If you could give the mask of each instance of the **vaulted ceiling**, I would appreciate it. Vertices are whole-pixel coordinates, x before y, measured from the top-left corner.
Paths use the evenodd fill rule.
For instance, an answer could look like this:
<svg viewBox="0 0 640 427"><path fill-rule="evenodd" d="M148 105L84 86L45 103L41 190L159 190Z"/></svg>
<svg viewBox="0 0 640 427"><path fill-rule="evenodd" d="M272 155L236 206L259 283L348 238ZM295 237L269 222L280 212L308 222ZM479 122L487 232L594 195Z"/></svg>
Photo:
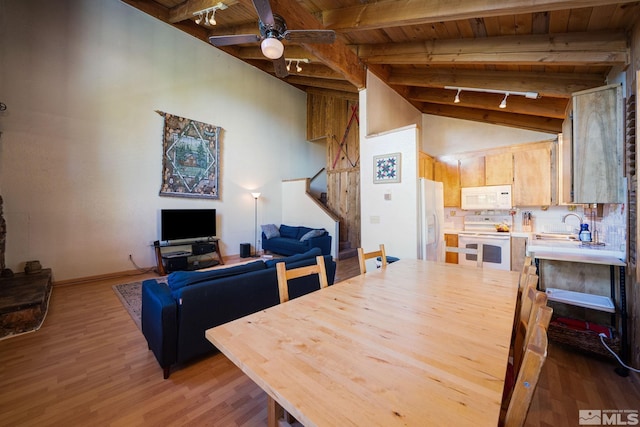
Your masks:
<svg viewBox="0 0 640 427"><path fill-rule="evenodd" d="M312 29L330 29L336 31L337 39L333 44L297 44L284 40L286 59L304 59L300 71L296 71L295 60L284 81L310 93L356 92L365 86L365 70L369 69L424 113L549 132L560 132L567 104L572 92L604 85L611 69L623 69L630 63L629 32L640 14L640 2L595 0L520 0L498 1L472 0L269 0L273 12L283 17L289 30ZM252 0L121 0L132 6L204 41L214 35L259 34L257 13ZM270 74L274 74L273 62L262 55L258 42L218 48ZM459 103L453 103L457 90L444 87L460 87L518 92L537 92L537 100L518 95L509 95L506 108L498 108L504 94L461 90ZM196 24L197 12L221 2L229 7L215 13L216 25Z"/></svg>

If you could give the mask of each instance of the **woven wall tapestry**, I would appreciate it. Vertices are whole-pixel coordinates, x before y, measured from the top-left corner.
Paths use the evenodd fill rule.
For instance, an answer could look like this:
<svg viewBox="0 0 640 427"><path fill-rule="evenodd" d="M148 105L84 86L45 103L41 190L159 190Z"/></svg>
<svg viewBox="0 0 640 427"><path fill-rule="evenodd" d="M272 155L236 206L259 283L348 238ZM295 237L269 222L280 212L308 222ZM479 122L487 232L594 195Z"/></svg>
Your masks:
<svg viewBox="0 0 640 427"><path fill-rule="evenodd" d="M163 148L163 169L160 196L188 197L197 198L219 199L219 136L221 131L219 127L159 111L155 111L164 117Z"/></svg>

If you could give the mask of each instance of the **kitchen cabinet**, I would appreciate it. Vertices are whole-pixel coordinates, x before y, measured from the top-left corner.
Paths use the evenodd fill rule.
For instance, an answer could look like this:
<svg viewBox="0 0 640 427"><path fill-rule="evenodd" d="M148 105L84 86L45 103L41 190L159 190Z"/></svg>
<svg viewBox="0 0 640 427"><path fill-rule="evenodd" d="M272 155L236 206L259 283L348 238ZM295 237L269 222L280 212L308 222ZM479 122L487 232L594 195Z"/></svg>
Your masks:
<svg viewBox="0 0 640 427"><path fill-rule="evenodd" d="M513 202L515 206L547 206L552 204L552 171L551 142L540 147L528 150L516 151L513 154Z"/></svg>
<svg viewBox="0 0 640 427"><path fill-rule="evenodd" d="M458 160L437 160L434 164L434 180L443 183L444 195L444 207L460 207L460 182L459 165Z"/></svg>
<svg viewBox="0 0 640 427"><path fill-rule="evenodd" d="M572 108L569 103L567 116L562 125L562 133L558 139L558 163L560 172L558 177L559 181L558 185L559 189L559 204L571 204L573 200L572 177Z"/></svg>
<svg viewBox="0 0 640 427"><path fill-rule="evenodd" d="M476 156L474 157L467 157L461 158L459 162L460 172L460 183L461 187L475 187L487 185L485 182L485 156Z"/></svg>
<svg viewBox="0 0 640 427"><path fill-rule="evenodd" d="M458 234L445 234L445 247L458 247ZM458 253L450 252L446 252L445 257L445 262L448 263L458 264Z"/></svg>
<svg viewBox="0 0 640 427"><path fill-rule="evenodd" d="M513 183L513 156L511 152L504 152L506 153L487 154L485 157L485 185L509 185Z"/></svg>
<svg viewBox="0 0 640 427"><path fill-rule="evenodd" d="M472 187L494 185L510 185L513 181L513 157L511 151L508 152L488 154L484 155L474 155L460 158L460 181L461 187Z"/></svg>
<svg viewBox="0 0 640 427"><path fill-rule="evenodd" d="M443 182L444 188L445 207L460 207L460 188L496 185L512 185L513 202L514 206L547 206L556 203L558 179L554 176L557 172L557 167L555 163L556 147L555 141L544 141L527 144L522 144L483 151L465 153L459 156L451 156L441 157L434 161L434 180Z"/></svg>
<svg viewBox="0 0 640 427"><path fill-rule="evenodd" d="M435 179L434 178L434 158L423 152L419 152L419 166L418 164L419 171L419 177L431 180Z"/></svg>
<svg viewBox="0 0 640 427"><path fill-rule="evenodd" d="M573 103L573 125L572 129L573 163L572 173L573 183L573 203L625 203L625 189L623 159L623 151L624 125L622 89L621 85L610 85L603 87L574 93L572 97Z"/></svg>

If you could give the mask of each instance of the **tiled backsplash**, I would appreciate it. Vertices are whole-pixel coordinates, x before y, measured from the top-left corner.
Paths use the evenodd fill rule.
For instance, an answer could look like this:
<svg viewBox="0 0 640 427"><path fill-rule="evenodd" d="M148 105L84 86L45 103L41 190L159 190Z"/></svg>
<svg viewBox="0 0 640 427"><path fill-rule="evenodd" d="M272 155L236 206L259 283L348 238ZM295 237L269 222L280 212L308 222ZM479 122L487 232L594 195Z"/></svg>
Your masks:
<svg viewBox="0 0 640 427"><path fill-rule="evenodd" d="M571 211L569 206L552 206L546 209L536 208L517 208L509 212L514 212L512 232L524 232L522 225L522 211L532 212L532 231L537 233L546 232L558 233L563 232L577 232L579 227L578 219L570 215L564 224L561 219L568 213L572 213L581 217L593 233L593 227L590 216L585 213L585 205L572 205L576 209ZM596 219L595 229L598 233L598 240L615 247L621 247L622 251L626 245L627 217L626 204L605 204L603 208L602 217ZM465 215L481 213L474 211L465 211L458 208L445 208L445 229L452 230L462 230ZM482 214L499 214L510 213L504 211L486 211Z"/></svg>

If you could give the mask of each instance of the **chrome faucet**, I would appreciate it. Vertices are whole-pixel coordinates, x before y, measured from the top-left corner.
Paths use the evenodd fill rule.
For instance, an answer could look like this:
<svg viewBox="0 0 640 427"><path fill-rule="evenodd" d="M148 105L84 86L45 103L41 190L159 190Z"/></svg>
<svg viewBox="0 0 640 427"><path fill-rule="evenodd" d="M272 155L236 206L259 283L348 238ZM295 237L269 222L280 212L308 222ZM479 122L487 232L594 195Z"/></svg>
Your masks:
<svg viewBox="0 0 640 427"><path fill-rule="evenodd" d="M578 231L583 223L583 219L578 215L573 213L569 213L565 215L564 215L562 219L562 223L566 223L566 218L570 216L574 216L579 219L579 224Z"/></svg>

